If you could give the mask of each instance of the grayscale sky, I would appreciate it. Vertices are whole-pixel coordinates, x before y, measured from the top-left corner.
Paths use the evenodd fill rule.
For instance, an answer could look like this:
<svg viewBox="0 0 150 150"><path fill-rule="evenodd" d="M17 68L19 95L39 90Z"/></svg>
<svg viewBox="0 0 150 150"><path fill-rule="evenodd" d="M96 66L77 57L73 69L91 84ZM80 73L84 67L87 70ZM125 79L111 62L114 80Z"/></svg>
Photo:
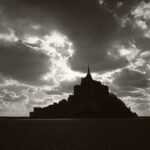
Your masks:
<svg viewBox="0 0 150 150"><path fill-rule="evenodd" d="M70 93L72 93L73 85L80 83L80 78L84 76L87 70L88 63L90 64L92 75L95 80L99 80L110 87L110 91L114 93L119 97L134 111L141 115L150 115L150 2L141 0L10 0L0 0L0 116L27 116L30 111L35 107L42 107L57 102L63 98L67 98Z"/></svg>

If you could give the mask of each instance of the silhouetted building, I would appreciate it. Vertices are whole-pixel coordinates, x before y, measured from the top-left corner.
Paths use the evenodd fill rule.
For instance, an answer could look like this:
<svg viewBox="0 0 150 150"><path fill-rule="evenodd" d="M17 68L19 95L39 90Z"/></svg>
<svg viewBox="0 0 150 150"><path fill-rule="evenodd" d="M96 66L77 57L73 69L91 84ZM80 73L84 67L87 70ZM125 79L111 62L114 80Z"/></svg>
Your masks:
<svg viewBox="0 0 150 150"><path fill-rule="evenodd" d="M55 103L46 107L42 108L34 108L34 111L30 113L30 117L33 118L130 118L137 117L137 114L132 112L129 107L128 109L125 104L118 98L113 94L109 92L109 88L105 85L101 84L101 82L96 81L92 79L92 77L90 73L90 69L88 66L88 72L86 76L86 77L81 79L81 84L79 85L75 85L74 88L74 94L69 96L68 100L63 100L61 101L57 104Z"/></svg>

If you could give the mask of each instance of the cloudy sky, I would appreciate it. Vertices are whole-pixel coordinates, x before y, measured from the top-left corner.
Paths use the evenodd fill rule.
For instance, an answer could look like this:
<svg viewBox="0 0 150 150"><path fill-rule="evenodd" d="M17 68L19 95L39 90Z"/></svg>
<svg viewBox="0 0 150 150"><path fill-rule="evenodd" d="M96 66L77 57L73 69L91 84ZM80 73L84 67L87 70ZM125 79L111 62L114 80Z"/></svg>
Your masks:
<svg viewBox="0 0 150 150"><path fill-rule="evenodd" d="M90 63L92 74L94 79L99 80L110 87L110 90L123 100L131 109L141 115L150 115L150 2L141 0L41 0L0 0L0 116L27 116L30 111L36 106L41 107L51 104L67 97L72 91L74 84L80 83L80 78L84 76L87 70L87 64Z"/></svg>

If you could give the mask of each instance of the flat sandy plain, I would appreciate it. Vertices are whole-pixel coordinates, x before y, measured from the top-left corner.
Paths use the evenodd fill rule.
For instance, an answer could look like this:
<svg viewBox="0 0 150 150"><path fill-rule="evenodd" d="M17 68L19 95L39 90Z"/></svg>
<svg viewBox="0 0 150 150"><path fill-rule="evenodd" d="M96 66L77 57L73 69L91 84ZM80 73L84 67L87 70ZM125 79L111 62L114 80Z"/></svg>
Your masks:
<svg viewBox="0 0 150 150"><path fill-rule="evenodd" d="M7 119L0 119L0 150L150 150L150 119L88 119L57 119L49 120L47 119L43 120L15 119L11 120Z"/></svg>

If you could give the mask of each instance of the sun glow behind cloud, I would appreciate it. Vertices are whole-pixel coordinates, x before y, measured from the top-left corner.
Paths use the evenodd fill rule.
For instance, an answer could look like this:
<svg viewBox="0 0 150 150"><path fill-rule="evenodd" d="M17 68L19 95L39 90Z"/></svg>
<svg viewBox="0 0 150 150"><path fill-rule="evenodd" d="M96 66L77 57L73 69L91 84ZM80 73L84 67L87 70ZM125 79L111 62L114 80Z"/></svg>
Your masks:
<svg viewBox="0 0 150 150"><path fill-rule="evenodd" d="M47 54L50 58L50 60L52 64L50 70L50 72L43 76L42 79L48 81L52 78L57 85L60 81L67 80L75 80L76 77L80 75L80 73L72 71L68 64L68 60L71 56L72 57L74 51L72 47L73 47L73 43L66 37L68 36L63 35L60 33L56 31L54 31L42 37L33 36L29 35L25 35L24 39L23 40L26 44L34 49L34 50L41 51Z"/></svg>

